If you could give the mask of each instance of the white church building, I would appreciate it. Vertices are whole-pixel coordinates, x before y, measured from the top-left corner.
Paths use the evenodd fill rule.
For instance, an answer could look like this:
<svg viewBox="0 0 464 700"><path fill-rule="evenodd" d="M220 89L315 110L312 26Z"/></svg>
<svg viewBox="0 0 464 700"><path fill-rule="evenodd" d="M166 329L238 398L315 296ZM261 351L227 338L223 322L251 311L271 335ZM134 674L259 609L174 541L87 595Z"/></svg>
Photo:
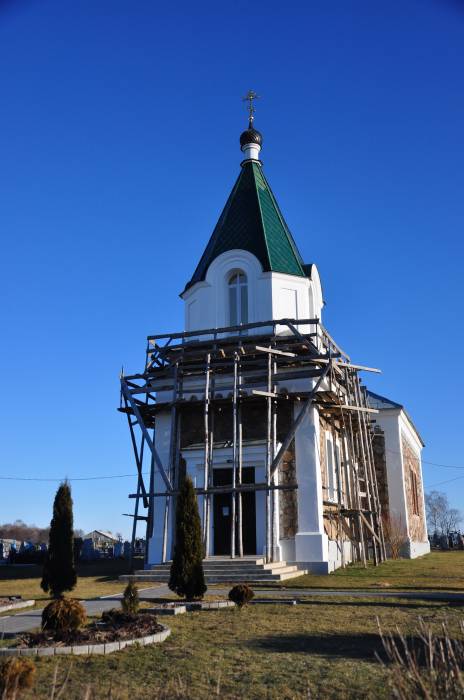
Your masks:
<svg viewBox="0 0 464 700"><path fill-rule="evenodd" d="M185 329L169 334L148 336L147 363L142 373L121 377L121 410L127 417L138 470L137 491L131 495L135 502L134 535L140 519L147 523L146 569L139 578L165 580L174 546L176 497L183 475L189 474L196 488L204 538L206 576L211 580L242 578L285 578L308 570L324 574L354 561L379 563L389 556L390 539L401 534L402 556L416 557L429 551L426 525L421 464L422 439L403 406L367 390L362 379L376 369L355 364L323 327L323 294L317 265L304 263L263 171L260 155L263 137L254 127L251 107L249 128L240 135L241 160L239 175L203 253L181 295L185 311ZM148 468L150 479L143 479Z"/></svg>

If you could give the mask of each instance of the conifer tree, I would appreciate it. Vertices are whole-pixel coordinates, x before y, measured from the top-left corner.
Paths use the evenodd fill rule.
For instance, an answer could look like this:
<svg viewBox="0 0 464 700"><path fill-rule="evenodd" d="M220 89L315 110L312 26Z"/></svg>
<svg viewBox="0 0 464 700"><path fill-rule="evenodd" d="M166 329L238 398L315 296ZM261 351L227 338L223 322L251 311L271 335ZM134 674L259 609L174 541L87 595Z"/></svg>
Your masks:
<svg viewBox="0 0 464 700"><path fill-rule="evenodd" d="M169 588L180 596L184 596L188 600L202 598L207 589L205 582L202 563L203 557L203 549L201 525L196 495L191 478L187 475L183 480L177 501L176 520L176 536L173 560L170 572Z"/></svg>
<svg viewBox="0 0 464 700"><path fill-rule="evenodd" d="M54 598L62 597L64 591L70 591L75 587L77 579L74 561L73 546L74 542L73 527L73 505L69 483L65 482L58 487L53 506L53 515L50 526L49 543L46 559L44 564L41 585L42 589L46 592L50 591Z"/></svg>

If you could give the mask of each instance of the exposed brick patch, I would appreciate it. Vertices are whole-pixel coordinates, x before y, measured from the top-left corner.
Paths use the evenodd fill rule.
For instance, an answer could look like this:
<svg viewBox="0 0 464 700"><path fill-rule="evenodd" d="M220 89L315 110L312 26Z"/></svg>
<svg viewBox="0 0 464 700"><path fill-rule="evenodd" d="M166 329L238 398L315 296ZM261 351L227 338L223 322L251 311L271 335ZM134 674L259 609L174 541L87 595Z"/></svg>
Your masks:
<svg viewBox="0 0 464 700"><path fill-rule="evenodd" d="M385 517L389 512L389 502L388 491L385 442L385 436L383 430L377 425L374 430L374 436L372 444L374 457L374 463L377 480L378 490L382 513Z"/></svg>
<svg viewBox="0 0 464 700"><path fill-rule="evenodd" d="M403 432L401 438L405 486L407 503L409 533L411 540L425 542L427 538L425 523L425 518L423 508L423 487L421 475L420 463L418 458L407 438Z"/></svg>
<svg viewBox="0 0 464 700"><path fill-rule="evenodd" d="M279 491L280 529L280 534L281 538L290 538L294 537L298 529L298 515L297 494L297 490ZM294 450L294 443L292 443L289 449L285 454L283 459L279 467L279 484L296 484L296 474Z"/></svg>

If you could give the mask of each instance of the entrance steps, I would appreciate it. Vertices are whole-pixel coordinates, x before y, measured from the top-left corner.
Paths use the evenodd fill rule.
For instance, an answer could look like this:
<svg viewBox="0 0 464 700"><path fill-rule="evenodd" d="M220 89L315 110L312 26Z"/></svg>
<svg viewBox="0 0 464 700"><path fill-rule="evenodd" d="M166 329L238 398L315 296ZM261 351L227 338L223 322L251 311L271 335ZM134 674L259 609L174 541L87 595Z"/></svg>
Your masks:
<svg viewBox="0 0 464 700"><path fill-rule="evenodd" d="M211 557L203 561L203 567L207 584L233 583L237 582L262 583L288 580L303 575L307 571L299 569L296 565L290 565L285 562L266 563L263 557L248 557L231 559L226 557ZM145 570L136 570L133 576L126 575L120 576L120 580L125 581L132 579L138 582L168 583L169 579L171 561L164 564L156 564Z"/></svg>

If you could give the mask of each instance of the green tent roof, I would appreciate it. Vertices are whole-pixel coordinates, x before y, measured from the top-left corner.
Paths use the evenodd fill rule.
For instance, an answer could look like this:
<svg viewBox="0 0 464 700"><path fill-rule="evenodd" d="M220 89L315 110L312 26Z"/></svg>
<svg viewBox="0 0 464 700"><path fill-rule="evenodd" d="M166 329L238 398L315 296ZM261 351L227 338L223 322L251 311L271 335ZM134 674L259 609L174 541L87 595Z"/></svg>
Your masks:
<svg viewBox="0 0 464 700"><path fill-rule="evenodd" d="M196 269L186 289L205 278L208 267L216 257L229 250L236 249L246 250L255 255L261 263L264 271L274 271L304 277L306 276L302 259L269 185L265 178L260 164L251 160L245 162L211 237Z"/></svg>

